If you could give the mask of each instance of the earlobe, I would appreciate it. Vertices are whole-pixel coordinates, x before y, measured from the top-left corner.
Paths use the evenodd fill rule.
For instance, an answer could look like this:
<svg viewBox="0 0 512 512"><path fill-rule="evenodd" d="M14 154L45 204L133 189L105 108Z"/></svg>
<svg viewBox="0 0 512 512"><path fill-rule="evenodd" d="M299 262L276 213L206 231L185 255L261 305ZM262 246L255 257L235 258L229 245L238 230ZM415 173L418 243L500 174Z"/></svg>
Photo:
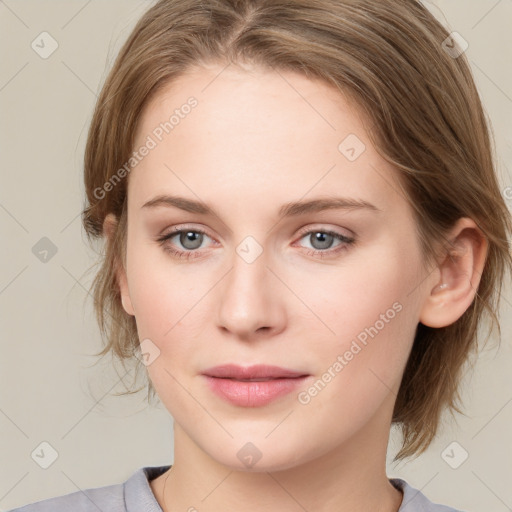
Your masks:
<svg viewBox="0 0 512 512"><path fill-rule="evenodd" d="M120 291L122 306L127 314L134 316L134 309L130 298L126 274L124 269L117 267L115 271L116 273L116 281ZM109 213L104 219L103 228L103 232L105 237L110 240L114 236L117 225L117 220L113 214Z"/></svg>
<svg viewBox="0 0 512 512"><path fill-rule="evenodd" d="M105 238L110 239L111 239L115 232L115 229L117 225L117 220L114 214L110 213L108 213L105 217L104 221L103 222L103 234Z"/></svg>
<svg viewBox="0 0 512 512"><path fill-rule="evenodd" d="M120 291L122 306L126 313L133 316L135 315L128 288L126 275L123 269L119 269L117 273L117 280Z"/></svg>
<svg viewBox="0 0 512 512"><path fill-rule="evenodd" d="M457 223L451 233L452 248L438 267L439 272L435 273L437 282L427 290L419 320L424 325L436 328L445 327L457 321L470 306L475 297L483 270L487 253L488 241L471 218L462 218Z"/></svg>

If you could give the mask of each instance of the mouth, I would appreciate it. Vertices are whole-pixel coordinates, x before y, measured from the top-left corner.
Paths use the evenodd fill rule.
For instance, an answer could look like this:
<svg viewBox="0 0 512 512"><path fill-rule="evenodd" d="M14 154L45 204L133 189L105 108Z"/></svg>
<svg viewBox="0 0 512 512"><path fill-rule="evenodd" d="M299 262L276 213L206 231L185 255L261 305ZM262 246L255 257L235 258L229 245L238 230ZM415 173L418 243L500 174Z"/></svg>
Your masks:
<svg viewBox="0 0 512 512"><path fill-rule="evenodd" d="M299 378L309 375L305 373L284 368L278 366L264 365L256 365L245 367L232 364L227 364L210 368L202 373L210 377L228 379L233 379L241 381L264 381L278 379Z"/></svg>
<svg viewBox="0 0 512 512"><path fill-rule="evenodd" d="M280 378L285 378L283 377L274 377L262 378L242 379L238 379L229 377L225 377L232 380L236 380L242 382L260 382L272 380L276 380ZM220 378L218 377L212 377L215 378ZM297 378L299 377L295 377L293 378Z"/></svg>
<svg viewBox="0 0 512 512"><path fill-rule="evenodd" d="M211 368L203 372L209 389L222 398L234 405L244 407L259 407L267 404L289 393L304 383L310 375L305 373L279 367L266 365L257 365L246 367L228 364Z"/></svg>

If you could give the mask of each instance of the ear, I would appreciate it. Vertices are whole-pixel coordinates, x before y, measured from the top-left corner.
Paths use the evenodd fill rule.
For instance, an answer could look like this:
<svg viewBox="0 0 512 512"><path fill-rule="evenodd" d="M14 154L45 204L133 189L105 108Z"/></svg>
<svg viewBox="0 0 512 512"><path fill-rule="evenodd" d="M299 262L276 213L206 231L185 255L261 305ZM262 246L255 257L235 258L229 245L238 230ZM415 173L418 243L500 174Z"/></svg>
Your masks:
<svg viewBox="0 0 512 512"><path fill-rule="evenodd" d="M120 290L121 300L123 308L127 314L134 316L134 309L130 297L127 282L127 278L125 270L121 264L116 264L116 281ZM103 227L103 232L106 238L110 240L115 236L118 221L112 213L108 213L104 220Z"/></svg>
<svg viewBox="0 0 512 512"><path fill-rule="evenodd" d="M440 262L429 283L429 291L424 301L419 320L424 325L436 328L444 327L452 324L459 319L472 303L479 285L487 254L488 246L488 241L472 219L468 218L460 218L450 233L448 237L452 244L449 254Z"/></svg>

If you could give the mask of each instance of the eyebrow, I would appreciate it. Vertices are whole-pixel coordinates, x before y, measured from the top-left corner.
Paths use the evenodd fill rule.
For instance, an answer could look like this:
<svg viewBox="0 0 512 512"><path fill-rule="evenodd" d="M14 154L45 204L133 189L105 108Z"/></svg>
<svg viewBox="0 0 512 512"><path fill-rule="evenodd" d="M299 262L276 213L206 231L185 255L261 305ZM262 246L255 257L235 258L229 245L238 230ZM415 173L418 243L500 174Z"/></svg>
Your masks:
<svg viewBox="0 0 512 512"><path fill-rule="evenodd" d="M359 210L363 209L377 213L383 212L378 207L364 200L339 197L330 197L304 201L295 201L284 204L279 210L278 214L279 218L298 216L330 209L355 210ZM164 195L159 195L143 204L142 208L171 207L175 207L188 212L219 217L215 210L206 204L198 201L178 196Z"/></svg>

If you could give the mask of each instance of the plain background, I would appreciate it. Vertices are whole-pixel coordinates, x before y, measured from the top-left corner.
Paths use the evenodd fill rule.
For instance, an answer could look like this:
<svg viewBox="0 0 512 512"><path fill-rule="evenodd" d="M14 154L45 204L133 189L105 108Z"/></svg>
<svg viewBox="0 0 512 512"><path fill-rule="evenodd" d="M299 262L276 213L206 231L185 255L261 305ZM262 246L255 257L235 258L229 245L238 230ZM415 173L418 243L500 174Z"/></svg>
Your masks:
<svg viewBox="0 0 512 512"><path fill-rule="evenodd" d="M87 292L93 273L85 274L95 260L95 252L88 247L79 217L83 205L82 162L85 140L96 97L117 52L142 13L153 3L136 0L82 1L0 0L0 47L3 55L0 73L0 140L1 154L0 223L2 235L0 279L1 341L0 432L0 512L37 500L124 481L139 467L172 463L172 419L162 405L147 407L145 390L135 395L116 397L132 381L115 372L106 356L95 367L93 353L102 346ZM498 351L496 334L479 357L474 373L469 373L462 386L465 416L457 415L457 423L447 420L438 437L425 454L410 463L391 464L397 445L395 435L390 442L388 476L402 477L433 500L468 511L503 511L512 510L512 391L511 294L507 283L502 302L502 344ZM452 31L458 31L470 45L466 52L495 134L499 177L503 194L512 181L510 174L512 159L512 0L440 0L425 4ZM56 51L44 60L30 45L45 30L59 43ZM58 458L45 470L30 456L46 441L58 452ZM58 251L44 263L35 256L32 248L46 236ZM468 458L454 470L447 462L460 462L467 452Z"/></svg>

